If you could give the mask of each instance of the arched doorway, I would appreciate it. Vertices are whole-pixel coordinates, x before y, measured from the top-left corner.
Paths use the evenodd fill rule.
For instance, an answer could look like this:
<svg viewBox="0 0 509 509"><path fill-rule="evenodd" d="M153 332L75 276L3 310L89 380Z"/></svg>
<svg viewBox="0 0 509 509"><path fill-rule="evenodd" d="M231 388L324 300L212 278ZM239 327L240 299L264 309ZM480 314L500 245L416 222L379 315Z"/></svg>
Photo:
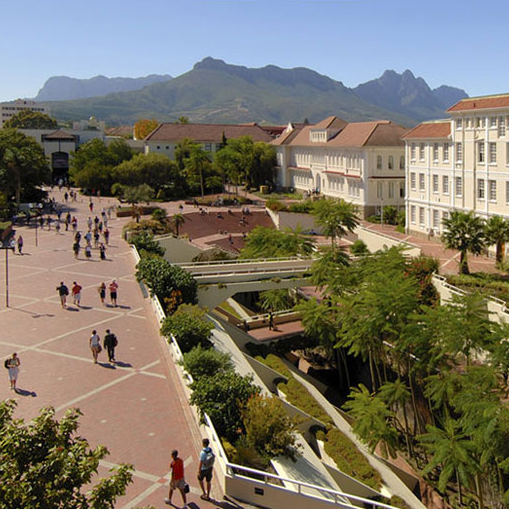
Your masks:
<svg viewBox="0 0 509 509"><path fill-rule="evenodd" d="M53 180L67 179L68 175L69 165L69 154L66 152L62 152L60 151L52 153L52 160Z"/></svg>

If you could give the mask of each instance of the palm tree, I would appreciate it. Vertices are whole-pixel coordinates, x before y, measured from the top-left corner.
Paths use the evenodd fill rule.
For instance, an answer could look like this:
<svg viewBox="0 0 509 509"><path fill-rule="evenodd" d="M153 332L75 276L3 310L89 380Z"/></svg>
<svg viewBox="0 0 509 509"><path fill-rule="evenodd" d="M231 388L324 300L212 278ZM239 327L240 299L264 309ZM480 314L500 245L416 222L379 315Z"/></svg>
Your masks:
<svg viewBox="0 0 509 509"><path fill-rule="evenodd" d="M293 251L297 253L301 256L310 256L314 253L315 247L314 248L315 240L311 236L306 234L300 224L296 224L298 225L293 229L288 227L283 230L286 235L283 239L288 246L288 250L289 252Z"/></svg>
<svg viewBox="0 0 509 509"><path fill-rule="evenodd" d="M186 172L188 176L196 179L199 181L201 196L204 197L204 175L211 165L210 155L198 145L196 143L191 149L189 155L184 164Z"/></svg>
<svg viewBox="0 0 509 509"><path fill-rule="evenodd" d="M359 219L357 215L357 210L355 205L344 200L322 199L314 203L312 213L315 216L317 224L321 226L324 234L327 238L331 238L331 246L334 251L335 248L335 239L340 238L348 232L353 232L359 223Z"/></svg>
<svg viewBox="0 0 509 509"><path fill-rule="evenodd" d="M448 483L454 476L458 484L459 500L460 505L462 505L462 485L467 486L471 485L472 479L479 470L479 466L473 456L475 452L475 444L463 431L458 422L451 418L447 418L443 429L429 425L427 427L427 433L418 438L431 455L431 459L426 466L423 472L425 475L438 467L440 471L438 483L438 487L441 492L445 492Z"/></svg>
<svg viewBox="0 0 509 509"><path fill-rule="evenodd" d="M467 213L459 211L452 211L449 218L443 220L444 230L442 237L444 243L447 248L460 250L460 273L465 274L469 274L469 270L467 256L468 251L476 255L481 254L482 250L486 243L486 237L484 229L485 222L482 218L475 216L472 211Z"/></svg>
<svg viewBox="0 0 509 509"><path fill-rule="evenodd" d="M178 214L173 214L172 219L173 224L175 229L175 233L178 238L179 235L179 229L181 225L185 222L185 216L182 214L176 213Z"/></svg>
<svg viewBox="0 0 509 509"><path fill-rule="evenodd" d="M494 215L487 220L485 227L485 233L488 245L496 244L496 262L501 263L505 254L505 244L509 239L509 222L502 217L497 215Z"/></svg>

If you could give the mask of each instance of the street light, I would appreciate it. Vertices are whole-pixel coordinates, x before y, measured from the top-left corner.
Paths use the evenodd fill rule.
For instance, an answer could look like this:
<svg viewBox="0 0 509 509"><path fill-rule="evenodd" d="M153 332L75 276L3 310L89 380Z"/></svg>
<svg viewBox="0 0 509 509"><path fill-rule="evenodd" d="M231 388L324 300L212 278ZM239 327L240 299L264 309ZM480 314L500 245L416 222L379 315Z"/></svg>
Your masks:
<svg viewBox="0 0 509 509"><path fill-rule="evenodd" d="M6 268L6 306L8 309L9 305L9 289L8 268L8 253L11 249L14 253L14 245L10 245L8 246L0 246L0 250L5 250L6 256L5 266Z"/></svg>

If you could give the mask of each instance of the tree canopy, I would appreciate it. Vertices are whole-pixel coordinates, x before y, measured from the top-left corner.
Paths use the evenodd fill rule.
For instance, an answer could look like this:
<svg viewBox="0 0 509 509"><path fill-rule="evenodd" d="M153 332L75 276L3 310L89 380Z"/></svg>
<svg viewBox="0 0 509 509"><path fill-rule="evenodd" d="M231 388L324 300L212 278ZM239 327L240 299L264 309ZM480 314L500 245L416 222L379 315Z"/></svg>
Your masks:
<svg viewBox="0 0 509 509"><path fill-rule="evenodd" d="M17 206L20 204L22 196L30 196L36 187L51 181L51 174L47 159L41 146L32 138L13 128L4 128L0 130L0 180L2 188L6 193L10 197L14 195Z"/></svg>
<svg viewBox="0 0 509 509"><path fill-rule="evenodd" d="M24 109L6 121L3 126L5 128L30 129L58 129L57 121L46 114L28 109Z"/></svg>
<svg viewBox="0 0 509 509"><path fill-rule="evenodd" d="M145 138L149 134L159 125L159 122L155 119L141 119L134 124L134 135L136 139L141 140Z"/></svg>

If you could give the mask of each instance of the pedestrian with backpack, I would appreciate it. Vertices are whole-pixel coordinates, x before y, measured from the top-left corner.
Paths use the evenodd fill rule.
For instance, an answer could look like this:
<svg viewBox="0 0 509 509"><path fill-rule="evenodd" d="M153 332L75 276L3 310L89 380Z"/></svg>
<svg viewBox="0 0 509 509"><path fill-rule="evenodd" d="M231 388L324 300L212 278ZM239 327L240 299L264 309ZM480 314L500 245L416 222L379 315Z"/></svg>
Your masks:
<svg viewBox="0 0 509 509"><path fill-rule="evenodd" d="M107 350L109 362L114 364L116 363L115 358L115 349L118 344L118 341L115 334L111 333L109 329L106 329L106 333L104 337L104 342L103 340L104 348Z"/></svg>
<svg viewBox="0 0 509 509"><path fill-rule="evenodd" d="M210 495L212 475L215 456L209 445L209 439L205 437L202 441L203 448L200 454L198 470L198 476L197 476L202 492L201 499L206 500L210 500ZM206 490L204 484L204 479L206 482Z"/></svg>
<svg viewBox="0 0 509 509"><path fill-rule="evenodd" d="M61 282L59 286L56 289L58 292L60 299L62 309L66 309L66 299L69 294L69 291L67 287L64 283L65 282Z"/></svg>

